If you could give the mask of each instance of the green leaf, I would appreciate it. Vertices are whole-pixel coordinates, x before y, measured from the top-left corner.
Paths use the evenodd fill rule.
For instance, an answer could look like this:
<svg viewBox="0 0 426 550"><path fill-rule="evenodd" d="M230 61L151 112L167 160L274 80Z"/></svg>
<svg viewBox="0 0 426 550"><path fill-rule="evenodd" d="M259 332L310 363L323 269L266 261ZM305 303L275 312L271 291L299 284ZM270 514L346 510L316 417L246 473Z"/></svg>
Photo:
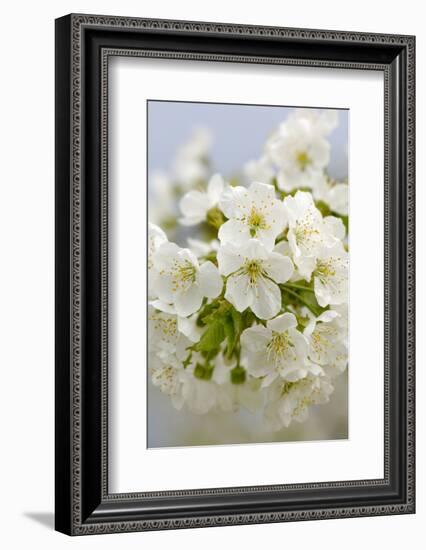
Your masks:
<svg viewBox="0 0 426 550"><path fill-rule="evenodd" d="M219 301L215 301L210 304L207 304L203 307L202 308L197 317L197 325L201 327L205 326L207 323L208 318L219 306Z"/></svg>
<svg viewBox="0 0 426 550"><path fill-rule="evenodd" d="M225 337L225 332L223 322L220 320L214 320L209 324L207 329L202 336L196 347L198 351L202 351L209 352L218 349L221 343Z"/></svg>
<svg viewBox="0 0 426 550"><path fill-rule="evenodd" d="M235 335L234 324L231 316L227 315L225 319L223 324L225 335L227 341L227 345L226 354L229 359L232 354L234 348L235 342Z"/></svg>
<svg viewBox="0 0 426 550"><path fill-rule="evenodd" d="M305 290L301 290L299 294L305 304L307 304L313 312L317 315L321 314L323 310L317 301L314 293L310 291Z"/></svg>
<svg viewBox="0 0 426 550"><path fill-rule="evenodd" d="M238 342L241 334L243 330L244 326L242 314L232 307L228 313L225 320L224 325L225 334L227 339L227 346L226 355L230 359Z"/></svg>
<svg viewBox="0 0 426 550"><path fill-rule="evenodd" d="M243 330L244 326L243 319L243 315L234 308L231 309L231 314L235 329L235 334L240 334Z"/></svg>
<svg viewBox="0 0 426 550"><path fill-rule="evenodd" d="M252 312L251 310L247 309L242 315L242 328L241 333L244 328L247 328L253 325L252 324L256 321L256 317Z"/></svg>
<svg viewBox="0 0 426 550"><path fill-rule="evenodd" d="M286 285L280 285L282 293L282 307L286 307L289 303L291 304L304 305L316 316L320 315L327 308L321 308L318 303L316 299L315 295L311 288L303 289L303 286L293 285L292 284ZM296 288L291 288L294 286Z"/></svg>

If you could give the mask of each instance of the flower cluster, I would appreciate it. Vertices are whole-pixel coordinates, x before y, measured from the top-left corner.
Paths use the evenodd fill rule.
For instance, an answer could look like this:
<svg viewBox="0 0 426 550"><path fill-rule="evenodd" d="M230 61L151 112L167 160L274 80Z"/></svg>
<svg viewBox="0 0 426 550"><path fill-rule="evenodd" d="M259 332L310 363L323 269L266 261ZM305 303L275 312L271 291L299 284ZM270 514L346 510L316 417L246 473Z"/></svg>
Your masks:
<svg viewBox="0 0 426 550"><path fill-rule="evenodd" d="M183 191L179 202L178 227L199 230L200 239L189 238L183 248L168 239L166 226L149 223L148 278L149 369L152 383L169 396L176 409L186 408L195 413L204 414L212 410L235 411L242 407L253 413L261 408L267 428L275 431L289 426L292 421L304 422L312 405L327 403L333 391L333 379L346 370L348 358L347 326L348 278L348 183L332 181L327 171L330 157L329 133L338 125L336 111L294 110L266 142L262 156L246 165L240 178L227 181L219 174L210 174L207 158L207 134L198 134L199 143L184 147L178 156L174 181Z"/></svg>

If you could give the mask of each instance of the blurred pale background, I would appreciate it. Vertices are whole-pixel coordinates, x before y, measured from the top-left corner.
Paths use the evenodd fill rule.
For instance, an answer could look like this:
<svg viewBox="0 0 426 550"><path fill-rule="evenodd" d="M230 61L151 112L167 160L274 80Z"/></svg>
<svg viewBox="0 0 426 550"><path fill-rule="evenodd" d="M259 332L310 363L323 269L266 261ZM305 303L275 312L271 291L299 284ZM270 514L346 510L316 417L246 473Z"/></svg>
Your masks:
<svg viewBox="0 0 426 550"><path fill-rule="evenodd" d="M260 157L265 140L277 126L286 119L293 107L218 104L148 101L148 182L152 185L152 175L159 172L170 172L177 149L190 138L194 128L206 128L211 132L213 140L210 152L211 170L229 178L239 173L246 162ZM264 429L261 413L251 414L242 409L237 413L211 413L200 415L174 409L168 396L148 382L148 447L163 447L192 445L249 443L344 439L348 438L348 372L334 380L335 390L328 405L311 406L308 420L304 423L293 422L289 427L276 432L270 432ZM348 134L349 114L348 110L338 110L339 124L330 135L331 155L328 171L333 179L340 180L348 178ZM197 230L185 228L173 234L173 240L185 247L186 236L195 236ZM149 209L154 208L152 192L149 188Z"/></svg>
<svg viewBox="0 0 426 550"><path fill-rule="evenodd" d="M286 118L292 108L285 107L203 103L148 101L149 126L148 143L148 157L149 173L170 170L176 150L190 137L194 127L204 127L210 130L213 136L211 151L212 164L215 170L229 176L240 170L247 161L261 157L263 144L274 129ZM349 111L339 110L339 125L328 137L331 144L330 174L336 179L347 178L348 168L347 152Z"/></svg>

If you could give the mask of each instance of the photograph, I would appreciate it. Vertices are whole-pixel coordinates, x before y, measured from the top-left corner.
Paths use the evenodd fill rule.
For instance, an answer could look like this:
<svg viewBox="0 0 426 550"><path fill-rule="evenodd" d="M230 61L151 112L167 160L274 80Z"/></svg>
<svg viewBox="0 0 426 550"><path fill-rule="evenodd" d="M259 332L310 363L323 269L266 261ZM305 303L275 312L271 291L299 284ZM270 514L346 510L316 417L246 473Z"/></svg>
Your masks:
<svg viewBox="0 0 426 550"><path fill-rule="evenodd" d="M289 544L304 540L317 544L318 536L306 539L306 524L331 518L337 541L355 540L343 525L348 519L415 514L415 264L416 40L407 17L399 32L374 14L384 29L363 30L363 14L332 28L334 12L315 7L325 18L317 29L300 19L223 23L193 18L151 17L73 13L57 16L55 23L55 530L76 536L155 531L198 530L209 527L288 523Z"/></svg>
<svg viewBox="0 0 426 550"><path fill-rule="evenodd" d="M299 106L284 106L168 101L147 100L147 204L148 214L147 363L139 367L147 370L147 444L148 448L348 439L349 289L349 219L348 142L349 110Z"/></svg>
<svg viewBox="0 0 426 550"><path fill-rule="evenodd" d="M2 345L0 550L210 550L264 550L266 545L291 550L364 550L368 543L384 550L417 550L424 544L426 519L426 475L422 467L426 453L426 371L423 365L426 354L426 247L421 244L426 225L420 205L426 205L426 109L422 103L426 87L426 30L423 4L366 1L232 2L106 0L38 2L22 1L3 4L2 163L1 225L3 264L0 275Z"/></svg>

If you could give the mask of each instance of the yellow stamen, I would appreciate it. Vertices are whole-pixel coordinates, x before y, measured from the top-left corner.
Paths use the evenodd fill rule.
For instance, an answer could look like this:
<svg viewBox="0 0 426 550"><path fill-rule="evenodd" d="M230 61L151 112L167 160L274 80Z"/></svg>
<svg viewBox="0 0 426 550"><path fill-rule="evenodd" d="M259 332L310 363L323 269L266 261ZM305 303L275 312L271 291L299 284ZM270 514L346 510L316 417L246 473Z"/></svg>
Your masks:
<svg viewBox="0 0 426 550"><path fill-rule="evenodd" d="M297 153L296 157L297 163L298 163L301 170L304 171L306 168L311 162L311 160L308 155L306 151L302 151Z"/></svg>

